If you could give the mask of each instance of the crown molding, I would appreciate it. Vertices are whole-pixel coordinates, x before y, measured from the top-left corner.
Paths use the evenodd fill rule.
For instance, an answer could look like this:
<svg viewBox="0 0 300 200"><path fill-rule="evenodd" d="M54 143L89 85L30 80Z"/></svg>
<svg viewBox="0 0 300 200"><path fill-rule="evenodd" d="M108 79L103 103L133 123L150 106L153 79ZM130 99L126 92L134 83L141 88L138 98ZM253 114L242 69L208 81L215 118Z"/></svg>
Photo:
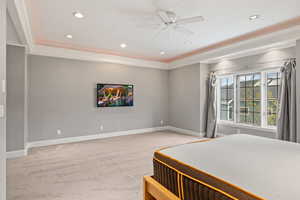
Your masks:
<svg viewBox="0 0 300 200"><path fill-rule="evenodd" d="M30 49L29 54L33 55L37 55L53 57L64 58L80 60L90 61L103 62L114 63L133 66L140 67L155 68L157 69L168 70L168 64L154 61L148 61L144 60L125 57L111 55L95 53L83 51L68 49L52 47L41 45L33 45L33 49Z"/></svg>
<svg viewBox="0 0 300 200"><path fill-rule="evenodd" d="M234 59L243 57L247 56L260 54L274 49L281 49L291 47L296 45L296 41L300 39L300 26L296 26L291 28L266 35L255 38L248 40L243 41L220 48L203 53L201 53L175 61L169 63L169 69L173 69L192 64L197 63L214 63L218 62L223 59Z"/></svg>

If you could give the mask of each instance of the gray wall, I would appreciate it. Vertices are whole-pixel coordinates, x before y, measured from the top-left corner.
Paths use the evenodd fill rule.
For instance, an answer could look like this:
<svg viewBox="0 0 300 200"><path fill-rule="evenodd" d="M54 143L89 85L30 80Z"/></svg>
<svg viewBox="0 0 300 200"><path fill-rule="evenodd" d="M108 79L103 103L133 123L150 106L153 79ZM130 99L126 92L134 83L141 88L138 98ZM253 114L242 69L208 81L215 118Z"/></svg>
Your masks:
<svg viewBox="0 0 300 200"><path fill-rule="evenodd" d="M207 103L208 89L207 85L208 83L210 70L210 66L207 64L200 64L200 131L201 133L205 133L206 132L206 128L207 110Z"/></svg>
<svg viewBox="0 0 300 200"><path fill-rule="evenodd" d="M163 119L166 125L168 121L168 71L137 67L132 67L115 64L91 62L49 57L39 56L29 56L28 60L29 76L29 105L28 109L29 141L35 141L68 137L80 136L110 132L161 126L160 121ZM95 89L97 83L115 83L134 84L134 107L96 108ZM61 129L62 135L57 135L57 129ZM103 131L99 130L101 125L103 125Z"/></svg>
<svg viewBox="0 0 300 200"><path fill-rule="evenodd" d="M174 69L169 71L169 125L178 128L190 130L200 132L200 70L200 64L192 64L194 65L183 66L185 67Z"/></svg>
<svg viewBox="0 0 300 200"><path fill-rule="evenodd" d="M25 67L26 59L25 48L16 46L7 45L7 151L13 151L20 150L24 149L24 142L26 133L25 128L25 114L26 116L25 109L26 104L25 97L25 73L26 69Z"/></svg>
<svg viewBox="0 0 300 200"><path fill-rule="evenodd" d="M6 118L4 113L4 116L0 116L0 200L6 200ZM6 80L6 10L7 6L6 5L6 0L2 0L1 2L0 0L0 88L3 88L3 81L1 80ZM0 90L0 106L3 106L5 110L6 108L6 95L4 91Z"/></svg>
<svg viewBox="0 0 300 200"><path fill-rule="evenodd" d="M283 62L279 60L285 59L292 58L296 56L296 48L294 47L279 50L275 50L262 54L251 56L241 58L232 60L225 60L222 62L209 65L211 66L210 71L217 71L222 74L222 72L226 73L235 71L240 70L251 70L251 68L255 68L264 67L271 64L275 66L277 62L282 63ZM218 124L218 132L225 135L230 134L234 134L239 132L242 133L263 136L273 138L277 135L269 131L264 131L260 130L241 127L236 127L229 125L222 125Z"/></svg>

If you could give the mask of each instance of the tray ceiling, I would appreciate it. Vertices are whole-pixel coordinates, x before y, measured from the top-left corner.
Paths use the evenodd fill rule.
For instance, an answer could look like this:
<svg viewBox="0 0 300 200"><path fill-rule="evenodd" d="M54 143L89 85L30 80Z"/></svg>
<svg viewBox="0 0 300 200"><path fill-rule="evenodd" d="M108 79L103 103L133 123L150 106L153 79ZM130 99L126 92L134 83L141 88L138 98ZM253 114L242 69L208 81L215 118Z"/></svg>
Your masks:
<svg viewBox="0 0 300 200"><path fill-rule="evenodd" d="M298 17L300 8L300 0L294 0L278 1L270 0L253 0L249 1L231 0L224 1L216 0L138 0L132 0L128 1L120 0L111 0L107 1L91 0L86 1L78 0L45 0L41 1L33 0L26 0L26 4L29 15L32 32L35 43L44 45L89 51L122 56L167 62L182 57L182 55L229 39ZM158 33L160 28L152 25L162 22L156 14L157 9L169 10L175 12L179 18L184 18L196 16L203 16L205 21L184 25L184 27L190 30L195 34L189 34L173 31L169 31ZM72 15L76 11L81 13L85 16L80 20ZM248 20L251 15L259 15L260 17L255 20ZM119 47L123 43L127 44L126 48ZM69 34L72 35L72 39L65 37ZM161 55L162 50L165 54Z"/></svg>

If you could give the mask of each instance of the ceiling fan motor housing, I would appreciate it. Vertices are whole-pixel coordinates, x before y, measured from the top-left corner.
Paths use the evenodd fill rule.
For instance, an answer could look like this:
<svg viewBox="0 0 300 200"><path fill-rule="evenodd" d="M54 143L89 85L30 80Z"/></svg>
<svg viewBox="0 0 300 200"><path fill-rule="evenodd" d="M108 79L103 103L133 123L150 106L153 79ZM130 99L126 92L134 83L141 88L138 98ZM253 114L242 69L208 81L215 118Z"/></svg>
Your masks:
<svg viewBox="0 0 300 200"><path fill-rule="evenodd" d="M168 23L176 23L177 17L175 13L171 11L166 11L166 13L168 16L170 20Z"/></svg>

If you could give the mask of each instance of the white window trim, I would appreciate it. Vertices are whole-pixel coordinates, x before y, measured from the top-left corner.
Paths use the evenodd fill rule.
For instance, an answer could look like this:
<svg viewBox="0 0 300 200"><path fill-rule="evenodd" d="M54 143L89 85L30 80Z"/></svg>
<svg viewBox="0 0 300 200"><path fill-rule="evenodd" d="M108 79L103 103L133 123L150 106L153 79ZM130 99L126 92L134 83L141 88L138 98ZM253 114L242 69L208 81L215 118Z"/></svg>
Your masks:
<svg viewBox="0 0 300 200"><path fill-rule="evenodd" d="M266 80L267 82L267 78L266 74L269 72L278 72L280 71L280 67L274 67L269 69L268 69L249 71L251 70L242 71L235 73L228 74L224 75L217 75L217 124L227 126L239 128L250 129L267 132L277 133L277 128L274 126L268 126L267 123L267 85ZM237 96L240 94L237 94L239 90L237 90L238 86L237 76L240 75L248 74L251 73L261 73L261 125L259 126L251 125L249 124L239 123L238 117L239 105L237 102ZM225 120L221 120L220 117L220 107L219 109L220 101L220 93L221 95L220 80L222 78L226 78L228 77L232 77L234 82L234 112L233 121Z"/></svg>

